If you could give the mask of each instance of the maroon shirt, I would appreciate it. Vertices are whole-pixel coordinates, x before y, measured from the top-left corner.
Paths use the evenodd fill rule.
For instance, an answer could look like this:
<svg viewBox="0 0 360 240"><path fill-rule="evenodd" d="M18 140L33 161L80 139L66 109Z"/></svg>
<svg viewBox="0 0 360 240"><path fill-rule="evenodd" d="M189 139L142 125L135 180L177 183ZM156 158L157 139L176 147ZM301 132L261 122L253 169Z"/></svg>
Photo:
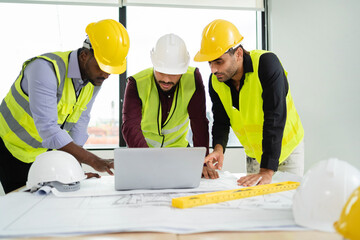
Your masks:
<svg viewBox="0 0 360 240"><path fill-rule="evenodd" d="M142 112L141 114L142 107L142 103L137 91L136 81L130 76L128 80L125 92L122 116L123 116L122 133L128 147L148 147L145 139L142 133L141 126ZM204 86L201 75L197 67L194 73L195 77L196 89L188 105L188 111L191 129L193 134L193 145L196 147L204 146L207 150L207 155L208 153L209 143L208 120L206 116L206 103ZM162 125L167 118L171 108L174 95L174 91L165 94L158 86L158 91L162 109Z"/></svg>

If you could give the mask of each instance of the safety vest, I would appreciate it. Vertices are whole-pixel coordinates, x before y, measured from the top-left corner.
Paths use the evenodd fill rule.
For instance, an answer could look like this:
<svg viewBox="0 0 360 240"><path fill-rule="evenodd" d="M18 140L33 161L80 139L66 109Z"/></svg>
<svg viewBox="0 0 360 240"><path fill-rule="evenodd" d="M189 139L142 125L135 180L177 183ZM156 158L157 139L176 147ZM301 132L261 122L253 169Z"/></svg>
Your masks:
<svg viewBox="0 0 360 240"><path fill-rule="evenodd" d="M231 127L244 148L247 155L255 159L260 163L262 155L262 150L263 128L264 118L262 92L262 86L258 74L259 60L261 55L267 51L255 50L250 52L253 68L253 72L245 73L245 77L244 84L239 94L239 110L233 107L230 88L224 83L218 81L215 75L212 75L212 86L219 96L221 101L230 120ZM304 137L304 130L297 112L294 105L289 88L286 98L287 114L286 122L283 134L281 153L279 160L279 163L283 162L292 152Z"/></svg>
<svg viewBox="0 0 360 240"><path fill-rule="evenodd" d="M12 154L16 158L26 163L30 163L35 161L36 156L48 150L42 146L42 140L36 128L29 105L29 97L22 91L21 84L25 69L29 63L36 59L44 59L52 63L58 81L57 94L57 105L58 119L57 124L67 131L71 129L79 119L86 106L93 96L94 88L93 84L87 84L81 91L77 99L71 77L67 78L68 62L70 51L68 52L59 52L49 53L29 59L23 64L22 69L18 77L12 85L10 90L0 105L0 136L3 140L7 148Z"/></svg>
<svg viewBox="0 0 360 240"><path fill-rule="evenodd" d="M174 96L171 109L165 122L162 125L162 113L158 90L154 79L153 68L149 68L138 73L133 76L136 82L138 93L142 103L142 111L141 130L149 147L187 147L188 145L186 138L189 128L189 124L188 105L196 89L194 76L195 68L193 67L188 67L187 72L182 75L174 93Z"/></svg>

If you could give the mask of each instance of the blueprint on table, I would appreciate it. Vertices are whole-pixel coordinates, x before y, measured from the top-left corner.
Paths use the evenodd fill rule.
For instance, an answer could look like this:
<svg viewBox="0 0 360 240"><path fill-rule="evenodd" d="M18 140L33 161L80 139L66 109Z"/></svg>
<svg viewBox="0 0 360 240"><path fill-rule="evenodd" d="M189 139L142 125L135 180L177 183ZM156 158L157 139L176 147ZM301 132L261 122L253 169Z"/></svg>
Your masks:
<svg viewBox="0 0 360 240"><path fill-rule="evenodd" d="M44 236L57 235L68 235L133 231L155 231L177 233L189 233L213 231L245 231L278 230L300 230L304 229L294 223L291 209L294 190L283 192L236 200L186 209L179 209L171 207L171 198L188 195L193 193L170 192L166 193L137 193L105 196L75 197L67 198L57 197L53 194L45 195L37 195L26 192L12 193L0 198L0 237ZM222 174L218 182L226 187L234 182L236 187L236 177ZM287 174L273 179L279 181L293 181ZM203 179L206 182L212 181Z"/></svg>
<svg viewBox="0 0 360 240"><path fill-rule="evenodd" d="M115 191L114 180L115 182L114 176L102 176L101 178L97 178L87 179L81 182L81 186L80 190L72 192L60 192L53 188L51 190L55 196L62 197L78 197L97 196L120 195L124 194L157 193L162 193L179 192L183 193L188 192L203 192L223 190L238 188L236 181L238 179L234 175L228 172L219 172L220 178L218 179L201 179L200 185L196 188L178 189L171 189L141 190L133 190Z"/></svg>

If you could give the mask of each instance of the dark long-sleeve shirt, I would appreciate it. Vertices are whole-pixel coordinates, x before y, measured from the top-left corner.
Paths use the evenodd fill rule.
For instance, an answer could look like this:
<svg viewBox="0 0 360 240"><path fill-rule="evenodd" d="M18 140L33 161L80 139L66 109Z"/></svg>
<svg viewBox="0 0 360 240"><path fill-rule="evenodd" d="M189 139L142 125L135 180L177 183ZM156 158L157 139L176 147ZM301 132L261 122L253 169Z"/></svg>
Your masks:
<svg viewBox="0 0 360 240"><path fill-rule="evenodd" d="M258 74L263 90L262 94L263 102L264 119L262 147L263 151L260 167L270 169L276 171L278 167L281 150L282 139L287 115L286 108L286 96L288 92L288 82L283 68L277 56L272 52L262 54L259 61ZM213 141L213 147L217 144L221 144L225 150L227 144L230 124L230 119L229 119L218 95L214 90L211 81L211 77L210 75L209 84L209 93L213 104L212 108L214 119L212 131ZM240 87L238 92L230 81L225 82L229 87L231 91L233 106L234 107L239 110L239 95L245 79L246 73L253 72L253 68L250 55L244 54L244 74L240 82Z"/></svg>
<svg viewBox="0 0 360 240"><path fill-rule="evenodd" d="M126 142L129 147L148 147L148 146L141 130L142 108L142 103L137 90L136 82L133 77L129 77L125 92L123 111L123 118L122 133ZM204 86L199 69L196 68L194 75L195 75L195 81L196 89L188 105L188 111L191 129L193 134L193 145L196 147L202 146L206 147L208 153L209 142L208 121L206 117L206 103ZM160 90L158 90L162 109L162 123L164 123L167 118L171 108L174 95L174 92L166 93Z"/></svg>

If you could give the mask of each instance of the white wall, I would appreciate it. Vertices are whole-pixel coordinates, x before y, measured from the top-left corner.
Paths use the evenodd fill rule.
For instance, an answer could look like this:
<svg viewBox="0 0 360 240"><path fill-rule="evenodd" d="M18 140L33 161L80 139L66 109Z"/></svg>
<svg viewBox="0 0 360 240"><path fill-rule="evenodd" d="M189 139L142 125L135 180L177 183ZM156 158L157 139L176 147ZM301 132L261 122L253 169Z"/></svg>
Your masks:
<svg viewBox="0 0 360 240"><path fill-rule="evenodd" d="M309 168L315 162L333 157L345 160L360 169L360 105L360 78L359 74L360 64L360 52L359 48L360 38L359 24L360 20L360 0L301 0L269 0L269 6L270 50L276 53L287 71L293 97L305 130L305 169Z"/></svg>

